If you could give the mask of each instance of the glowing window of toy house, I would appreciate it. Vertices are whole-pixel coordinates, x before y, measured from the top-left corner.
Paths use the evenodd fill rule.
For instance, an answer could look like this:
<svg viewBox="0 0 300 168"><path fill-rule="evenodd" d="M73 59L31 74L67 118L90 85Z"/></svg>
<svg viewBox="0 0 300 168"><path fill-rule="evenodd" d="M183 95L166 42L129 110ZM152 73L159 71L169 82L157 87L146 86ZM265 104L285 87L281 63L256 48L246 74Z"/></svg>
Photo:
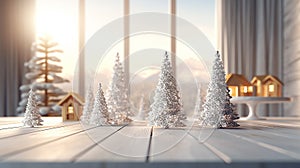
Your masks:
<svg viewBox="0 0 300 168"><path fill-rule="evenodd" d="M244 86L243 88L243 92L246 93L248 92L247 86Z"/></svg>
<svg viewBox="0 0 300 168"><path fill-rule="evenodd" d="M253 92L253 87L251 86L248 87L248 92Z"/></svg>
<svg viewBox="0 0 300 168"><path fill-rule="evenodd" d="M68 108L68 112L69 114L73 114L74 112L73 106L71 104Z"/></svg>
<svg viewBox="0 0 300 168"><path fill-rule="evenodd" d="M275 86L272 84L271 83L268 87L269 92L274 92L275 90Z"/></svg>

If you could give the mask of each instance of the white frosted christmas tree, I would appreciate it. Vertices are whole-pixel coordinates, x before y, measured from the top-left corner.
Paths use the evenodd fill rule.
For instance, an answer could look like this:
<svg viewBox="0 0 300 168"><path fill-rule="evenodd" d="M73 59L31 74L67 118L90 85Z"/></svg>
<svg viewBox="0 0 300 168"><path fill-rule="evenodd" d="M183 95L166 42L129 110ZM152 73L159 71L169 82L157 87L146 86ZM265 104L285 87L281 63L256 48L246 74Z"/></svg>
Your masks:
<svg viewBox="0 0 300 168"><path fill-rule="evenodd" d="M226 95L225 105L224 108L222 112L221 126L219 126L223 128L234 127L238 127L239 125L235 120L239 119L238 114L236 112L236 108L230 101L231 98L230 91L227 86Z"/></svg>
<svg viewBox="0 0 300 168"><path fill-rule="evenodd" d="M200 118L202 121L203 126L209 126L214 128L218 128L221 126L222 114L226 101L226 96L227 86L225 82L225 72L224 68L223 63L220 57L219 52L217 52L216 57L213 64L212 74L210 82L208 88L207 93L206 100L203 106L204 110L201 112L201 116Z"/></svg>
<svg viewBox="0 0 300 168"><path fill-rule="evenodd" d="M150 105L151 110L148 117L149 125L155 126L159 126L165 128L173 127L184 126L181 120L185 118L183 111L182 105L178 90L176 81L167 52L166 51L162 64L158 84L155 91L154 102Z"/></svg>
<svg viewBox="0 0 300 168"><path fill-rule="evenodd" d="M198 90L197 94L196 103L194 112L194 116L197 118L199 118L201 115L200 116L201 112L201 107L202 103L201 94L201 86L200 84Z"/></svg>
<svg viewBox="0 0 300 168"><path fill-rule="evenodd" d="M139 105L139 111L136 117L137 120L145 120L146 110L145 108L144 95L142 95Z"/></svg>
<svg viewBox="0 0 300 168"><path fill-rule="evenodd" d="M90 121L91 114L93 110L94 104L94 96L92 87L90 86L88 89L87 94L85 98L85 104L83 110L82 116L80 118L81 122L83 122L84 124L88 124L90 123L89 119Z"/></svg>
<svg viewBox="0 0 300 168"><path fill-rule="evenodd" d="M101 83L99 83L98 86L95 99L94 102L93 110L91 114L90 120L90 124L93 125L98 125L96 126L103 125L108 125L109 123L109 115L107 106L106 101L104 95L104 93L102 89Z"/></svg>
<svg viewBox="0 0 300 168"><path fill-rule="evenodd" d="M60 101L62 96L66 94L66 93L56 85L65 82L69 82L69 81L57 75L57 74L62 72L62 66L57 65L61 60L57 57L61 55L62 50L57 49L58 44L52 40L50 36L44 35L46 36L39 37L37 43L33 45L32 50L34 56L27 62L26 61L25 66L30 71L25 74L26 79L28 80L29 84L25 84L20 87L21 93L21 100L17 109L18 113L24 113L27 102L28 97L28 93L30 89L34 89L36 92L40 113L44 115L51 111L59 112L61 110L55 105Z"/></svg>
<svg viewBox="0 0 300 168"><path fill-rule="evenodd" d="M121 125L126 124L130 122L129 116L132 116L132 113L130 111L130 106L129 99L127 94L128 90L125 81L125 76L122 64L120 61L119 54L117 53L115 62L113 75L108 92L107 100L108 108L109 113L112 120L112 124L117 125Z"/></svg>
<svg viewBox="0 0 300 168"><path fill-rule="evenodd" d="M37 105L36 97L35 92L32 91L32 88L29 92L29 97L27 103L26 110L24 116L24 120L22 121L25 127L26 126L31 127L43 125L40 123L44 121L41 119L41 115L39 113L39 109Z"/></svg>

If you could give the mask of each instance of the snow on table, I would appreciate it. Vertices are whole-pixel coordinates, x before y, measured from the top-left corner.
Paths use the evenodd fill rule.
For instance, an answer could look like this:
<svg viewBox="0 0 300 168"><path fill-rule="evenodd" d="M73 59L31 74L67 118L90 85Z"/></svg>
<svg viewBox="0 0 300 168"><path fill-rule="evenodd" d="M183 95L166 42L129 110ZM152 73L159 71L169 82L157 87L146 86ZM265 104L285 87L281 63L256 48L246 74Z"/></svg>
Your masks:
<svg viewBox="0 0 300 168"><path fill-rule="evenodd" d="M268 118L264 120L239 121L240 127L233 129L215 129L201 128L196 125L188 127L165 129L147 126L145 122L134 122L128 125L120 126L105 126L101 127L91 126L83 126L78 122L61 122L61 118L54 117L52 118L43 117L45 126L30 128L17 124L23 119L18 117L11 118L0 118L0 168L29 167L99 167L176 167L226 167L230 166L241 167L296 167L300 165L300 118Z"/></svg>

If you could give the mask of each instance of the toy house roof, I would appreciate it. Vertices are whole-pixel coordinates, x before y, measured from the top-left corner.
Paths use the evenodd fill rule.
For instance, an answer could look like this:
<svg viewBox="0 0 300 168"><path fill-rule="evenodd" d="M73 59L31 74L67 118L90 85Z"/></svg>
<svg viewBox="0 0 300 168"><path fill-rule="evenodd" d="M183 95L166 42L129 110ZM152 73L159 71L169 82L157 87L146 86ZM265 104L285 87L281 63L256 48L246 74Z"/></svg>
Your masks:
<svg viewBox="0 0 300 168"><path fill-rule="evenodd" d="M231 74L226 74L226 84L229 86L252 86L252 85L243 75L239 74L235 74L229 73Z"/></svg>
<svg viewBox="0 0 300 168"><path fill-rule="evenodd" d="M70 99L72 99L81 105L84 105L84 99L78 94L74 92L69 92L63 99L58 102L58 106L59 104L60 106L64 104L64 103Z"/></svg>
<svg viewBox="0 0 300 168"><path fill-rule="evenodd" d="M274 81L282 85L284 84L275 76L271 75L256 75L258 76L254 76L251 81L252 85L253 84L259 80L260 81L263 83L264 83L270 79L273 81Z"/></svg>

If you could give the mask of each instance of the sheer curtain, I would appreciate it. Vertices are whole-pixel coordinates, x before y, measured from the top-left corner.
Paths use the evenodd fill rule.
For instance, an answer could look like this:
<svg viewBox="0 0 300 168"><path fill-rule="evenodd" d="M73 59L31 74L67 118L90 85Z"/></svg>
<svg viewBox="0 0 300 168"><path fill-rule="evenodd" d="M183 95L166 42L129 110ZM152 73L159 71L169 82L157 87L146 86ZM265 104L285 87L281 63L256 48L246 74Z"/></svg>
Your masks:
<svg viewBox="0 0 300 168"><path fill-rule="evenodd" d="M34 22L35 0L0 0L0 66L0 110L0 116L12 116L16 114L16 109L19 99L19 88L20 84L24 81L24 62L30 58L31 54L30 48L35 36L34 35Z"/></svg>
<svg viewBox="0 0 300 168"><path fill-rule="evenodd" d="M251 80L254 75L262 75L269 74L274 75L283 81L283 4L283 0L217 0L217 12L218 20L217 25L218 33L218 48L221 52L224 61L225 67L227 73L237 73L245 75L248 80ZM282 115L282 108L277 105L269 105L260 109L260 115L273 116Z"/></svg>

